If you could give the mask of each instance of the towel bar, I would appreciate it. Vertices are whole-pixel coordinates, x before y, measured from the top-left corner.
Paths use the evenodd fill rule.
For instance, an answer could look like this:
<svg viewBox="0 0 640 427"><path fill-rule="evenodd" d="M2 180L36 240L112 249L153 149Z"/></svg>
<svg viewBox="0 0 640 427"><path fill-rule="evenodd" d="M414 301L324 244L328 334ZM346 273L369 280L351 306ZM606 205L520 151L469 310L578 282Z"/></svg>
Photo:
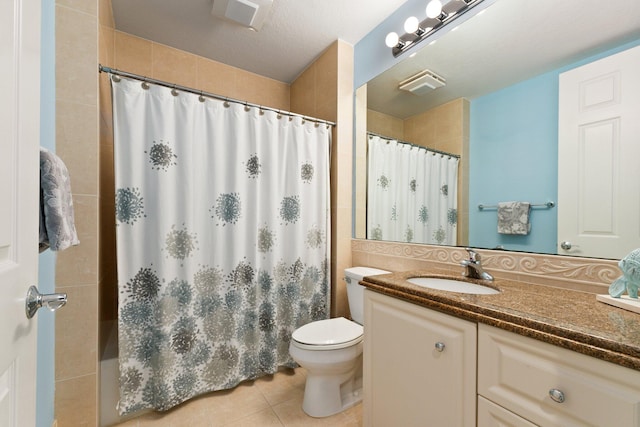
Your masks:
<svg viewBox="0 0 640 427"><path fill-rule="evenodd" d="M555 207L555 203L552 201L547 201L549 202L538 204L531 204L531 207L539 207L550 208L548 209ZM495 205L487 205L479 204L478 207L479 210L490 209L495 209L499 206Z"/></svg>

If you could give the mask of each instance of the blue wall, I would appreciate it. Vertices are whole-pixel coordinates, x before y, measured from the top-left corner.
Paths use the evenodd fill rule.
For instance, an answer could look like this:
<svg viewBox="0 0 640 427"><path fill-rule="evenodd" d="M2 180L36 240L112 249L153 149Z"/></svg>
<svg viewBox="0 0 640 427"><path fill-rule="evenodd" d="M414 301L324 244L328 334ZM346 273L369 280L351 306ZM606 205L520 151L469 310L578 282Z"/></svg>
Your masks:
<svg viewBox="0 0 640 427"><path fill-rule="evenodd" d="M51 150L55 150L55 2L47 0L42 0L41 51L41 90L40 133L41 145ZM48 310L39 310L36 316L38 324L37 365L36 426L41 427L50 427L54 419L55 370L54 351L54 341L55 333L54 314ZM52 293L55 289L54 281L55 273L55 254L48 250L39 255L39 290L43 293Z"/></svg>
<svg viewBox="0 0 640 427"><path fill-rule="evenodd" d="M524 236L501 235L497 233L497 216L495 210L478 210L478 204L494 205L498 202L516 200L544 203L548 201L557 201L558 97L558 77L560 73L640 44L639 39L570 65L484 96L471 100L470 119L470 185L469 246L492 248L501 245L507 249L546 253L557 253L557 209L533 209L531 216L532 227L531 234Z"/></svg>
<svg viewBox="0 0 640 427"><path fill-rule="evenodd" d="M531 215L531 234L524 236L501 235L497 233L497 215L495 209L478 210L478 204L494 205L498 202L516 200L537 203L557 200L557 133L558 95L557 72L542 75L472 101L470 113L470 192L469 241L471 246L492 248L501 245L510 250L532 250L538 252L554 253L557 229L556 209L533 209Z"/></svg>

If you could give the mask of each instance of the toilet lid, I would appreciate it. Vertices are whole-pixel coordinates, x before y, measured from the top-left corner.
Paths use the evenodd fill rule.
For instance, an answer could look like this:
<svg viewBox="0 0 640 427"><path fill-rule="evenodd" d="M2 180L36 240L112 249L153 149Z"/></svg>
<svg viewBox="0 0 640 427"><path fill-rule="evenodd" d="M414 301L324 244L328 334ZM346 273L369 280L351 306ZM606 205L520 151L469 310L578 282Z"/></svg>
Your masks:
<svg viewBox="0 0 640 427"><path fill-rule="evenodd" d="M332 345L344 343L358 339L363 336L363 327L357 323L342 317L317 321L304 325L293 332L292 337L295 341L303 344L323 346L324 345Z"/></svg>

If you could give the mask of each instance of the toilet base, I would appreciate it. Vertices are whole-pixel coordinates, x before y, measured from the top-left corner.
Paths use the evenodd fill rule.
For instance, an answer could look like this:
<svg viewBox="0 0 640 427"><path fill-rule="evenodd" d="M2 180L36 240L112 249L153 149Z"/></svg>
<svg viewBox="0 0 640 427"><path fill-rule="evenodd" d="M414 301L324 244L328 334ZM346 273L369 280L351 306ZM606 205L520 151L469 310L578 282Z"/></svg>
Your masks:
<svg viewBox="0 0 640 427"><path fill-rule="evenodd" d="M307 375L304 398L302 407L305 413L310 416L318 418L330 416L343 411L359 403L362 399L362 365L360 356L356 368L348 372L336 375L325 375L317 376L307 371Z"/></svg>

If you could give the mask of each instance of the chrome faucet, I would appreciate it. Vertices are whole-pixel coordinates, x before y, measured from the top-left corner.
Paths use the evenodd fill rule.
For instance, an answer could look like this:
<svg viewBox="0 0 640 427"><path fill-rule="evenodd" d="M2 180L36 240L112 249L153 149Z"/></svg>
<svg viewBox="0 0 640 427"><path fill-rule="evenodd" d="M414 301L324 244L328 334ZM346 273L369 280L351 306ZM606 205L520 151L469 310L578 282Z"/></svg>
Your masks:
<svg viewBox="0 0 640 427"><path fill-rule="evenodd" d="M460 264L465 267L465 271L463 272L463 276L470 278L484 280L493 281L493 276L483 270L481 263L481 255L471 248L465 248L469 255L469 259L462 260Z"/></svg>

